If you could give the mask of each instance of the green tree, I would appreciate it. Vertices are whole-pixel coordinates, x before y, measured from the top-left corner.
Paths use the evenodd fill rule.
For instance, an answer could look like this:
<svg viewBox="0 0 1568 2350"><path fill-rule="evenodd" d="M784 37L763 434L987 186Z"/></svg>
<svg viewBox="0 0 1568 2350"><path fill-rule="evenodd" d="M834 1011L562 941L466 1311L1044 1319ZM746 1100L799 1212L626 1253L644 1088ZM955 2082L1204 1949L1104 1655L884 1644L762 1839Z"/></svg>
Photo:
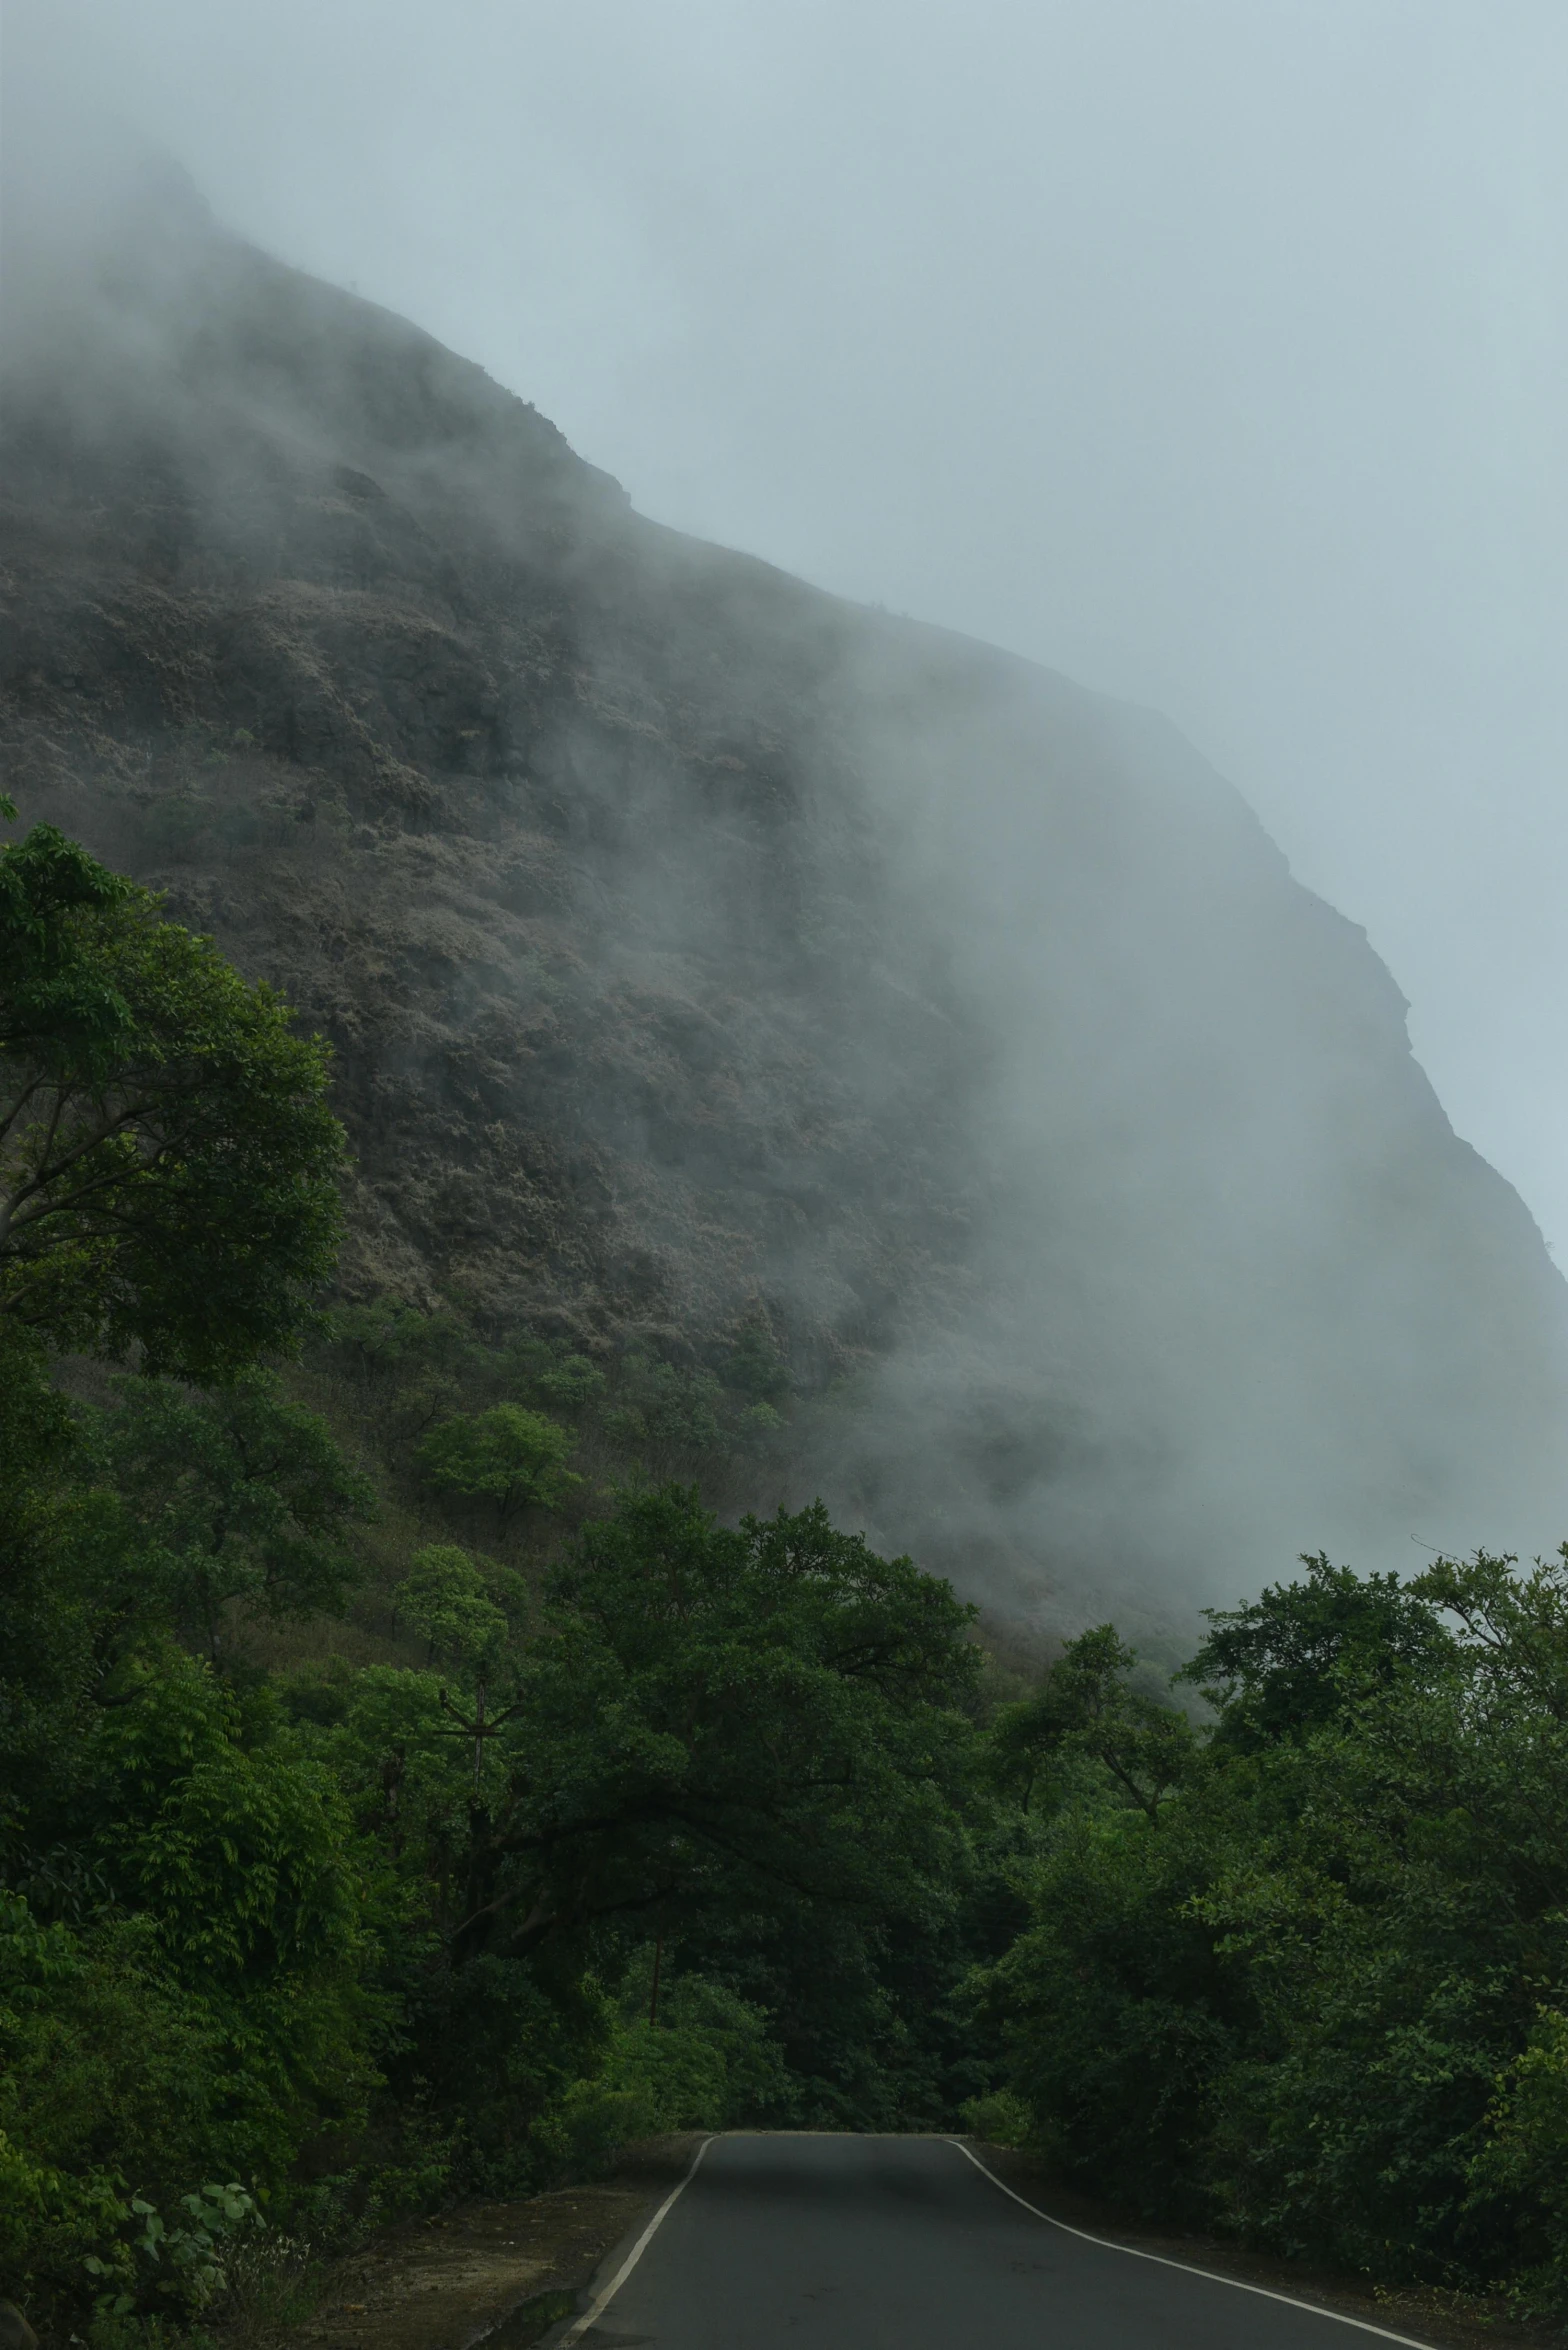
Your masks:
<svg viewBox="0 0 1568 2350"><path fill-rule="evenodd" d="M553 1616L520 1661L516 1709L498 1745L509 1775L504 1802L484 1829L473 1914L463 1930L472 1940L520 1950L622 1913L688 1919L710 1908L837 1904L889 1918L936 1901L964 1843L958 1812L972 1733L958 1709L979 1671L967 1610L945 1584L834 1530L822 1506L724 1529L679 1487L625 1500L611 1518L591 1525L552 1585Z"/></svg>
<svg viewBox="0 0 1568 2350"><path fill-rule="evenodd" d="M392 1593L400 1620L427 1643L427 1660L481 1670L491 1667L510 1634L509 1618L490 1595L486 1577L466 1552L454 1546L428 1546L415 1554L408 1574Z"/></svg>
<svg viewBox="0 0 1568 2350"><path fill-rule="evenodd" d="M1223 1616L1190 1671L1213 1689L1221 1719L1160 1805L1134 1807L1112 1773L1055 1773L1037 1815L1041 1856L1029 1876L1031 1923L979 1987L1040 2141L1086 2181L1150 2209L1205 2220L1281 2251L1396 2281L1514 2292L1541 2309L1568 2307L1568 2201L1561 2193L1564 2016L1568 2006L1568 1555L1519 1571L1513 1560L1440 1561L1409 1585L1307 1560L1305 1576Z"/></svg>
<svg viewBox="0 0 1568 2350"><path fill-rule="evenodd" d="M247 2181L286 2205L301 2150L324 2132L359 2129L377 2081L376 2052L391 2019L387 1996L367 1980L376 1966L374 1891L358 1868L341 1796L319 1762L302 1755L261 1693L241 1697L182 1651L153 1648L116 1670L82 1742L74 1835L95 1858L106 1893L81 1920L46 1919L18 1894L0 1892L0 2241L9 2272L65 2314L80 2309L86 2255L116 2281L139 2291L126 2190L177 2217L184 2197L211 2179ZM160 2274L141 2278L157 2307Z"/></svg>
<svg viewBox="0 0 1568 2350"><path fill-rule="evenodd" d="M1499 2071L1485 2142L1471 2168L1472 2203L1496 2208L1500 2203L1512 2219L1518 2246L1515 2294L1526 2306L1561 2313L1568 2305L1568 2013L1542 2005L1523 2050Z"/></svg>
<svg viewBox="0 0 1568 2350"><path fill-rule="evenodd" d="M462 1399L464 1377L482 1360L483 1352L461 1321L451 1314L428 1315L401 1301L384 1299L368 1304L336 1308L327 1319L327 1336L333 1352L361 1388L379 1400L378 1420L386 1428L390 1403L397 1435L404 1443L424 1432L434 1421L450 1414Z"/></svg>
<svg viewBox="0 0 1568 2350"><path fill-rule="evenodd" d="M108 1417L105 1447L130 1517L141 1568L183 1629L200 1637L213 1661L219 1656L225 1613L232 1604L277 1620L337 1608L354 1570L344 1533L374 1514L374 1492L367 1478L347 1461L321 1418L286 1398L276 1373L254 1366L205 1397L161 1379L122 1379L119 1408Z"/></svg>
<svg viewBox="0 0 1568 2350"><path fill-rule="evenodd" d="M586 1357L548 1340L525 1335L513 1339L497 1356L497 1368L508 1389L566 1412L579 1413L598 1398L606 1385L603 1372Z"/></svg>
<svg viewBox="0 0 1568 2350"><path fill-rule="evenodd" d="M744 1395L754 1405L777 1407L790 1393L789 1373L767 1323L760 1319L749 1319L742 1327L723 1364L724 1383Z"/></svg>
<svg viewBox="0 0 1568 2350"><path fill-rule="evenodd" d="M436 1490L451 1491L463 1497L494 1499L503 1526L522 1508L530 1505L554 1509L581 1479L566 1467L574 1444L570 1432L555 1421L514 1404L502 1403L478 1414L455 1417L438 1425L416 1448L414 1459L425 1481Z"/></svg>
<svg viewBox="0 0 1568 2350"><path fill-rule="evenodd" d="M1251 1749L1285 1738L1306 1736L1336 1715L1360 1687L1387 1686L1403 1670L1441 1665L1448 1647L1447 1636L1416 1585L1404 1586L1393 1572L1360 1577L1350 1568L1333 1566L1326 1555L1302 1555L1306 1578L1266 1589L1259 1600L1230 1611L1204 1610L1212 1629L1180 1677L1199 1686L1219 1713L1218 1735L1224 1744Z"/></svg>
<svg viewBox="0 0 1568 2350"><path fill-rule="evenodd" d="M568 1352L551 1361L535 1375L533 1383L539 1394L558 1408L575 1412L583 1409L602 1393L605 1383L603 1374L588 1358L576 1353Z"/></svg>
<svg viewBox="0 0 1568 2350"><path fill-rule="evenodd" d="M1100 1766L1124 1798L1151 1816L1190 1772L1196 1751L1191 1725L1177 1709L1160 1703L1129 1685L1138 1659L1109 1624L1091 1629L1067 1644L1036 1697L999 1710L988 1740L991 1774L1002 1786L1018 1794L1026 1807L1044 1767L1081 1757Z"/></svg>
<svg viewBox="0 0 1568 2350"><path fill-rule="evenodd" d="M49 1774L62 1740L69 1740L82 1690L93 1678L93 1610L76 1574L71 1542L77 1433L70 1407L49 1381L47 1354L40 1340L0 1318L0 1855L25 1783Z"/></svg>
<svg viewBox="0 0 1568 2350"><path fill-rule="evenodd" d="M486 2191L537 2177L558 2139L618 2131L658 2082L657 2110L687 2111L687 2089L713 2075L712 2036L738 2016L788 2007L790 2040L814 2071L804 2110L859 2127L947 2117L922 2011L948 1994L963 1962L956 1938L969 1848L964 1812L972 1734L965 1712L980 1665L967 1611L945 1585L834 1530L821 1508L725 1529L683 1491L631 1497L588 1532L553 1581L545 1623L504 1655L505 1681L493 1705L459 1705L434 1673L370 1668L319 1733L363 1831L377 1839L437 1947L407 1983L411 2069L465 2120ZM667 1987L700 1976L716 1987L701 2029L686 1992L660 1994L659 2046L605 2014L594 1980L616 1981L628 1947L661 1938ZM606 2063L617 2077L562 2109L561 2091ZM323 1693L313 1679L298 1692L306 1720L321 1719ZM697 2038L664 2045L673 2018Z"/></svg>
<svg viewBox="0 0 1568 2350"><path fill-rule="evenodd" d="M684 1370L635 1346L628 1348L619 1365L611 1408L604 1414L605 1433L644 1464L650 1474L663 1478L691 1473L696 1465L720 1453L725 1446L724 1396L716 1375L710 1370Z"/></svg>
<svg viewBox="0 0 1568 2350"><path fill-rule="evenodd" d="M1187 1802L1176 1800L1153 1816L1136 1805L1078 1799L1064 1806L1027 1881L1033 1921L1002 1959L974 1982L980 2012L1006 2051L1009 2084L1029 2107L1035 2141L1067 2174L1148 2214L1210 2217L1203 2147L1219 2081L1238 2052L1238 1993L1217 1950L1218 1932L1192 1915L1192 1902L1207 1889L1215 1857L1206 1822L1194 1823Z"/></svg>
<svg viewBox="0 0 1568 2350"><path fill-rule="evenodd" d="M611 2037L598 2073L574 2086L562 2102L557 2124L578 2164L599 2164L617 2144L669 2131L766 2125L790 2117L794 2088L764 2012L718 1983L690 1974L669 1976L661 1983L656 2014L652 2004L652 1952L639 1951L621 1987Z"/></svg>
<svg viewBox="0 0 1568 2350"><path fill-rule="evenodd" d="M157 899L106 869L49 825L0 851L0 1314L46 1334L54 1343L116 1357L138 1344L148 1367L199 1377L224 1375L266 1348L291 1344L336 1256L343 1135L326 1104L327 1048L293 1033L288 1009L266 986L248 986L209 942L159 918Z"/></svg>

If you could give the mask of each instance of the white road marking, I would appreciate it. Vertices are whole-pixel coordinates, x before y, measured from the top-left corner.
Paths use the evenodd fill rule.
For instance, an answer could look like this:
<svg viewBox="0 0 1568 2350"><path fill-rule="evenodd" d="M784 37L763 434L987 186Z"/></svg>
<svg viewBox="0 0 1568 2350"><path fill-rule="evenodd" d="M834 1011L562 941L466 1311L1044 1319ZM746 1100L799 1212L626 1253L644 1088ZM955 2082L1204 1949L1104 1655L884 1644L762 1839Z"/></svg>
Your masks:
<svg viewBox="0 0 1568 2350"><path fill-rule="evenodd" d="M1060 2220L1024 2199L994 2174L962 2140L950 2138L946 2141L967 2157L985 2177L1018 2204L1048 2224L1091 2244L1172 2268L1292 2306L1414 2350L1434 2350L1434 2346L1317 2304L1187 2263L1104 2239Z"/></svg>
<svg viewBox="0 0 1568 2350"><path fill-rule="evenodd" d="M685 2175L666 2198L647 2225L611 2281L598 2296L586 2314L574 2322L565 2334L559 2337L559 2350L569 2350L597 2321L637 2264L661 2224L690 2181L713 2140L710 2135L699 2147Z"/></svg>

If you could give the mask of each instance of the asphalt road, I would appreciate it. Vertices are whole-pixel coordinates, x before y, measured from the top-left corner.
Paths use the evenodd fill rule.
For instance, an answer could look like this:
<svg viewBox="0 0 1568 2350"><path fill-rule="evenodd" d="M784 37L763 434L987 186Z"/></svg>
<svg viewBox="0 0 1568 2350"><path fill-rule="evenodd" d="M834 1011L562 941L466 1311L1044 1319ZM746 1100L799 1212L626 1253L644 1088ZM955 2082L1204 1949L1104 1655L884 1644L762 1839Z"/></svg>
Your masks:
<svg viewBox="0 0 1568 2350"><path fill-rule="evenodd" d="M1020 2207L951 2143L940 2139L756 2134L716 2138L605 2307L550 2340L586 2350L949 2350L973 2344L988 2350L1356 2350L1406 2338L1086 2240Z"/></svg>

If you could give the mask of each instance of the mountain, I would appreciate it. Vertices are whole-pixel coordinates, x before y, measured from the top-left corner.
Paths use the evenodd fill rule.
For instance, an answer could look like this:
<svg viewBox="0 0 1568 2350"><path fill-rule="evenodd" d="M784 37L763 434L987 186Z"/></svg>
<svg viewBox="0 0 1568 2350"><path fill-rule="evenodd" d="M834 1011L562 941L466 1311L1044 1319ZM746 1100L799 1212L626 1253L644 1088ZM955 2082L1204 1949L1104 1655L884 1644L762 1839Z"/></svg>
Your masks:
<svg viewBox="0 0 1568 2350"><path fill-rule="evenodd" d="M0 569L0 752L24 818L50 817L144 880L332 1040L356 1158L345 1291L457 1302L488 1330L554 1333L601 1357L632 1343L688 1364L763 1326L786 1360L799 1408L777 1477L1013 1613L1072 1621L1113 1590L1172 1605L1255 1585L1322 1544L1364 1563L1412 1560L1409 1541L1543 1545L1568 1531L1562 1452L1568 1295L1517 1195L1454 1133L1408 1046L1401 996L1360 932L1299 885L1244 803L1164 722L974 642L858 607L648 521L537 412L411 325L230 238L173 179L121 207L113 236L52 246L28 229L9 254Z"/></svg>

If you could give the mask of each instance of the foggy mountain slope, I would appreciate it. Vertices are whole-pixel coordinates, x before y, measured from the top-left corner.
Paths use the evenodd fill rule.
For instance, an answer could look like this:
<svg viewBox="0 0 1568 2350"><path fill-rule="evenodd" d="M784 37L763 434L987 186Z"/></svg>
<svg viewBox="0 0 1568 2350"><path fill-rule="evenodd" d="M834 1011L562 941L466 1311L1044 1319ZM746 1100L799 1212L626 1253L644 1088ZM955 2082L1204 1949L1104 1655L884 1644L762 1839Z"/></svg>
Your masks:
<svg viewBox="0 0 1568 2350"><path fill-rule="evenodd" d="M1163 724L979 645L841 603L761 564L650 525L536 413L410 326L223 237L170 190L110 259L75 274L14 263L8 304L0 746L24 819L49 815L146 880L333 1039L357 1162L345 1283L567 1333L592 1350L635 1336L688 1360L762 1315L805 1398L796 1484L1006 1606L1069 1612L1091 1590L1225 1591L1323 1543L1368 1562L1422 1539L1543 1545L1568 1529L1560 1464L1568 1296L1516 1194L1456 1138L1408 1048L1399 993L1360 933L1299 887L1245 805Z"/></svg>

